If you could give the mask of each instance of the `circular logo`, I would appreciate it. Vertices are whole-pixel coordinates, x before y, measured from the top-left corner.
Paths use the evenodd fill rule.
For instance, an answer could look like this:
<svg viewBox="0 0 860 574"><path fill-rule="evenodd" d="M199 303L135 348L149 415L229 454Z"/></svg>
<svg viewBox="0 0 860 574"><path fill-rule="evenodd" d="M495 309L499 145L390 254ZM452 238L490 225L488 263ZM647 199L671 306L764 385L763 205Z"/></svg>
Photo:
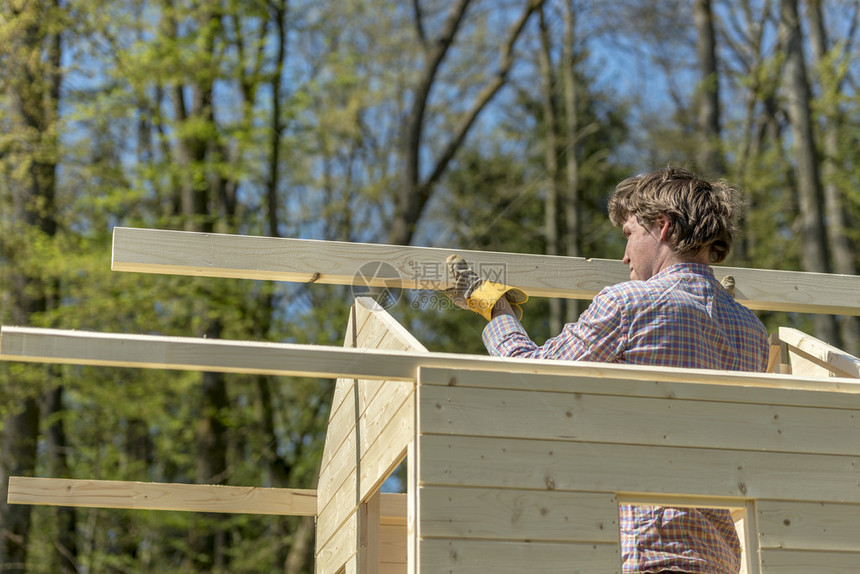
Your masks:
<svg viewBox="0 0 860 574"><path fill-rule="evenodd" d="M352 280L351 292L353 297L371 297L384 309L390 308L398 302L402 293L402 279L400 273L391 265L382 261L374 261L363 264L356 272Z"/></svg>

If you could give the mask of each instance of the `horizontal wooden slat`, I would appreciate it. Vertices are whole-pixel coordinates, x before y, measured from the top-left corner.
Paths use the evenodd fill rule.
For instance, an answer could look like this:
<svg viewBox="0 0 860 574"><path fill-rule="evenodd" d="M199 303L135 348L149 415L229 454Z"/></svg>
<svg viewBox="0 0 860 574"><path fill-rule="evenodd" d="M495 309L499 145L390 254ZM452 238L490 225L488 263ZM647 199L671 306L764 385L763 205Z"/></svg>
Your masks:
<svg viewBox="0 0 860 574"><path fill-rule="evenodd" d="M366 283L376 286L437 289L445 285L444 259L453 252L461 254L486 276L521 288L532 296L590 299L602 288L628 279L629 271L621 261L567 257L293 239L128 228L114 228L112 266L114 270L199 276L224 277L349 285ZM860 315L860 277L856 276L719 267L714 270L719 278L729 274L735 278L737 300L753 309ZM392 273L367 274L384 261Z"/></svg>
<svg viewBox="0 0 860 574"><path fill-rule="evenodd" d="M860 395L860 385L854 379L806 379L766 373L749 373L548 360L503 358L447 353L344 348L331 346L120 334L4 326L0 332L0 360L68 364L298 376L415 381L419 367L470 369L522 374L550 374L645 381L678 381L699 384L722 384L740 387L765 387L842 393Z"/></svg>
<svg viewBox="0 0 860 574"><path fill-rule="evenodd" d="M8 502L14 504L45 505L98 508L163 510L309 516L316 515L316 490L310 490L165 483L20 477L9 477Z"/></svg>
<svg viewBox="0 0 860 574"><path fill-rule="evenodd" d="M860 503L860 457L646 446L428 435L418 435L422 485L464 485L486 487L626 493L678 494L711 497L735 497L742 507L746 498L791 498L797 500Z"/></svg>
<svg viewBox="0 0 860 574"><path fill-rule="evenodd" d="M539 572L543 574L621 574L621 560L617 544L533 543L462 540L421 540L420 573L470 574L522 574L528 572Z"/></svg>
<svg viewBox="0 0 860 574"><path fill-rule="evenodd" d="M381 524L379 530L379 556L380 566L384 563L392 565L399 564L405 569L407 560L407 533L405 525L393 525Z"/></svg>
<svg viewBox="0 0 860 574"><path fill-rule="evenodd" d="M626 365L605 365L581 363L567 363L581 367L561 374L541 370L532 374L512 371L504 377L492 369L480 370L469 365L464 368L421 366L419 379L422 386L450 386L500 390L525 390L567 394L582 393L597 395L638 397L754 404L781 406L798 406L853 410L860 408L860 384L850 379L836 379L806 378L782 374L741 373L722 371L686 371L686 377L675 377L678 371Z"/></svg>
<svg viewBox="0 0 860 574"><path fill-rule="evenodd" d="M674 398L648 398L584 393L572 382L569 393L552 393L533 390L512 391L496 389L423 385L419 386L421 433L636 444L831 454L860 455L860 401L857 410L763 405L707 401L693 401ZM603 381L604 387L611 387L613 382Z"/></svg>
<svg viewBox="0 0 860 574"><path fill-rule="evenodd" d="M834 552L819 552L784 550L762 550L761 555L762 573L767 574L854 574L860 571L860 553Z"/></svg>
<svg viewBox="0 0 860 574"><path fill-rule="evenodd" d="M616 543L618 539L618 504L614 495L602 493L581 493L523 490L424 486L419 491L421 512L419 526L422 538L485 539L531 541Z"/></svg>
<svg viewBox="0 0 860 574"><path fill-rule="evenodd" d="M806 503L787 501L760 500L756 503L761 547L806 550L849 551L857 553L860 560L860 504ZM860 561L857 569L860 571Z"/></svg>
<svg viewBox="0 0 860 574"><path fill-rule="evenodd" d="M408 502L406 493L397 493L383 492L380 494L381 500L381 509L380 514L382 523L392 525L405 525L407 517L407 510Z"/></svg>

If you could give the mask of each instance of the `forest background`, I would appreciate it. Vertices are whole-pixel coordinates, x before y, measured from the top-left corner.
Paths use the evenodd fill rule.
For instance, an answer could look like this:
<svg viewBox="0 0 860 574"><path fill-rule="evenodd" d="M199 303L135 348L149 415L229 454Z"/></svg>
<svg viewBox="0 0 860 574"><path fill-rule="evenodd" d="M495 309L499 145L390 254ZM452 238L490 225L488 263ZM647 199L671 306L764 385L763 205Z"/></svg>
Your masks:
<svg viewBox="0 0 860 574"><path fill-rule="evenodd" d="M111 229L122 226L612 258L623 256L623 239L604 214L607 195L620 178L671 164L726 178L744 189L749 206L730 266L856 274L858 263L860 116L857 0L1 0L0 15L0 314L2 324L339 345L353 294L343 287L111 273L109 269ZM9 475L314 488L332 389L330 381L219 374L3 364L0 368L0 483L0 568L4 572L312 572L313 521L299 518L15 506L4 504ZM478 316L439 307L409 291L389 310L431 349L483 353ZM860 338L856 318L759 313L768 326L794 325L856 354ZM543 341L577 316L582 302L534 299L526 310L526 325L535 340Z"/></svg>

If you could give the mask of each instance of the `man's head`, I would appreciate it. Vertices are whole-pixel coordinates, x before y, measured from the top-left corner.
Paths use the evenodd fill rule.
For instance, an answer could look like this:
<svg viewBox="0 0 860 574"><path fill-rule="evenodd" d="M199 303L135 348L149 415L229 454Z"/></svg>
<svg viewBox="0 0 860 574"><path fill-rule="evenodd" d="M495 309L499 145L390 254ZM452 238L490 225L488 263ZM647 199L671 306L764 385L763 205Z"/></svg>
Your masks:
<svg viewBox="0 0 860 574"><path fill-rule="evenodd" d="M729 253L736 228L736 219L740 210L738 192L723 181L709 182L682 168L670 167L662 170L628 178L618 184L609 201L608 208L610 219L615 226L624 226L632 216L646 230L655 231L665 239L674 254L682 260L702 259L714 263L722 262Z"/></svg>

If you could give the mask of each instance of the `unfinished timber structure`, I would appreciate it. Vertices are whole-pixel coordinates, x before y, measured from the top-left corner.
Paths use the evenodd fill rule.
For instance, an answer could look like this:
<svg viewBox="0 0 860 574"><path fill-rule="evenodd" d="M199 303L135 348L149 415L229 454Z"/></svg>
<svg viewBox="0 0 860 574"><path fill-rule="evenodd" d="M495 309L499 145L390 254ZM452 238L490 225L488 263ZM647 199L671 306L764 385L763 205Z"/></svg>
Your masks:
<svg viewBox="0 0 860 574"><path fill-rule="evenodd" d="M86 476L76 479L11 477L9 503L316 516L316 572L320 574L520 573L529 572L620 573L618 504L635 504L731 508L744 546L743 573L860 573L860 359L787 327L772 334L772 355L768 374L521 359L431 352L372 299L358 298L344 321L344 347L2 327L0 360L337 378L317 490L116 482ZM352 284L362 264L384 262L397 272L364 278L373 286L436 289L446 278L425 272L440 269L450 250L119 228L114 231L113 270L270 280ZM860 277L718 267L716 274L736 277L736 299L753 309L860 315ZM533 295L591 299L603 286L628 279L626 267L618 261L460 251L469 261L505 266L505 281ZM404 460L408 469L404 494L381 493L380 486Z"/></svg>

